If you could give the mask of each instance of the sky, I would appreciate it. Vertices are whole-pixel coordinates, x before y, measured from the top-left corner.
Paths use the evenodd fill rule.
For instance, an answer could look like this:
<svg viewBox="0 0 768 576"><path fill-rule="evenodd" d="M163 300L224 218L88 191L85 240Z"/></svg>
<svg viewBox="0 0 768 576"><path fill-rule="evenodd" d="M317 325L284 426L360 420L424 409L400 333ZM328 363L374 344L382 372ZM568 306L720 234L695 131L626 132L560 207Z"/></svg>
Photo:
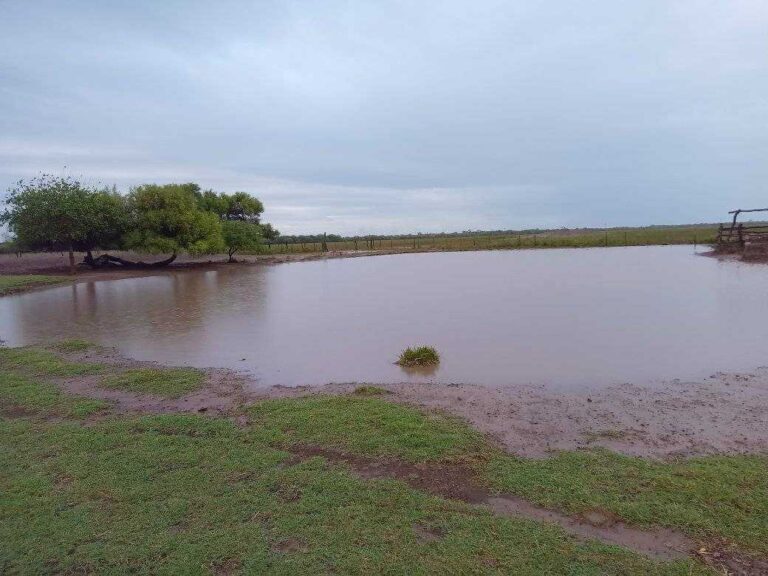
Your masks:
<svg viewBox="0 0 768 576"><path fill-rule="evenodd" d="M42 172L80 177L91 183L114 184L123 192L140 183L193 182L220 191L247 190L265 202L265 218L285 233L332 233L353 234L720 222L732 208L768 207L768 4L765 0L505 1L307 1L173 0L93 1L0 0L0 190Z"/></svg>

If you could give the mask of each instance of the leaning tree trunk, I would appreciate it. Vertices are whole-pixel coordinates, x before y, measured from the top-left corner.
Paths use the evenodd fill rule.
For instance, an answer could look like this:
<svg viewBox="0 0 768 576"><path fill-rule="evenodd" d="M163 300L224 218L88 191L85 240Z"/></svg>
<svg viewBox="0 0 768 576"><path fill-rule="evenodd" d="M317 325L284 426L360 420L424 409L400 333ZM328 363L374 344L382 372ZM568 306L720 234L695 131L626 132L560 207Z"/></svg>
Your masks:
<svg viewBox="0 0 768 576"><path fill-rule="evenodd" d="M141 261L132 261L107 254L104 254L94 258L89 253L84 259L83 264L95 269L108 268L141 269L146 269L163 267L169 265L177 258L177 254L173 253L168 259L149 263Z"/></svg>

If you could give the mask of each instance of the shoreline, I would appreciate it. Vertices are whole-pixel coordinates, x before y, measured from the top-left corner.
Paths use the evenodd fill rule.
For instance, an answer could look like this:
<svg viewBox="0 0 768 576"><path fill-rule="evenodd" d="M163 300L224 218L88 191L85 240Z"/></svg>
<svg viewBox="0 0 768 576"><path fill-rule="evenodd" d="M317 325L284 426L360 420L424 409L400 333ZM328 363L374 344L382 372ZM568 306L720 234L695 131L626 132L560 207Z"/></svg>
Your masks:
<svg viewBox="0 0 768 576"><path fill-rule="evenodd" d="M480 248L470 249L429 247L412 249L343 250L339 251L274 254L242 255L233 263L226 262L224 255L213 255L220 259L182 255L172 264L163 268L94 270L84 267L80 267L77 274L70 276L65 255L56 253L40 253L26 254L20 257L8 254L0 255L0 276L16 276L43 275L61 279L60 283L34 284L19 287L1 294L0 297L73 283L154 276L184 272L217 270L234 266L243 266L274 265L288 263L362 257L407 254L533 250L554 250L563 249L572 250L602 248L606 247L590 247L570 246L549 247L536 247L508 248ZM698 254L726 261L763 262L763 260L742 260L731 254L720 254L712 250ZM647 245L611 246L606 248L620 248L671 245L671 244ZM117 251L113 253L128 258L137 258L136 254ZM673 244L679 246L689 244Z"/></svg>
<svg viewBox="0 0 768 576"><path fill-rule="evenodd" d="M768 367L761 367L749 373L717 373L701 381L670 380L650 385L632 383L576 392L551 390L532 385L503 387L474 384L422 384L414 383L380 384L372 382L332 383L314 386L263 386L249 374L226 368L204 368L207 385L194 394L171 400L127 392L100 388L87 378L68 380L65 390L69 393L115 402L120 411L157 413L200 412L228 414L249 403L272 399L349 395L361 387L371 387L382 399L428 411L437 411L458 418L492 440L503 451L518 457L545 458L558 452L602 447L621 454L655 460L736 454L768 454L768 421L764 417L764 406L768 404ZM72 357L80 361L101 362L125 368L184 368L126 358L114 348L97 347Z"/></svg>

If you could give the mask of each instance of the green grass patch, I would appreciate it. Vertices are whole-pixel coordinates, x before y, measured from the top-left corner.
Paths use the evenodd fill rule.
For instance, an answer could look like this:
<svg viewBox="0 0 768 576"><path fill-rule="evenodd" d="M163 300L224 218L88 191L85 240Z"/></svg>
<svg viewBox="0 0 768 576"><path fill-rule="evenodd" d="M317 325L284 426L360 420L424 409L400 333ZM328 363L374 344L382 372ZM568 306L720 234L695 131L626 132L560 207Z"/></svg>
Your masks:
<svg viewBox="0 0 768 576"><path fill-rule="evenodd" d="M53 347L55 350L66 353L76 353L83 352L100 347L93 343L83 339L67 339L57 342Z"/></svg>
<svg viewBox="0 0 768 576"><path fill-rule="evenodd" d="M483 437L460 421L439 415L425 415L415 409L377 399L342 396L267 401L253 408L256 427L272 435L276 443L322 445L363 455L394 457L409 461L452 461L468 463L476 469L480 480L499 492L514 493L540 505L574 514L596 509L608 511L632 524L643 526L662 525L702 538L725 538L753 551L768 555L768 456L731 456L709 457L665 463L624 456L605 450L564 452L547 459L523 459L504 454L489 446Z"/></svg>
<svg viewBox="0 0 768 576"><path fill-rule="evenodd" d="M115 388L140 393L153 394L173 398L177 398L200 389L204 382L204 375L202 371L190 368L141 368L137 369L131 369L111 375L102 380L100 385L107 388Z"/></svg>
<svg viewBox="0 0 768 576"><path fill-rule="evenodd" d="M394 574L467 574L471 573L609 575L695 575L709 573L693 562L656 563L618 548L594 543L580 544L555 527L523 520L498 518L483 509L428 496L396 481L364 481L317 458L285 466L288 455L272 447L268 438L256 428L239 428L226 419L168 415L142 418L120 418L85 427L74 423L38 423L22 420L0 420L0 565L6 573L193 574L369 574L383 571ZM421 539L416 527L433 531L438 537L428 541Z"/></svg>
<svg viewBox="0 0 768 576"><path fill-rule="evenodd" d="M398 405L376 398L348 396L317 396L297 399L267 400L253 407L250 412L258 426L272 433L277 441L290 444L295 443L326 446L367 455L381 455L395 457L410 461L470 459L482 458L488 451L484 438L459 420L438 414L425 415L416 409Z"/></svg>
<svg viewBox="0 0 768 576"><path fill-rule="evenodd" d="M33 275L0 275L0 296L2 296L42 286L58 284L66 282L68 278L57 276Z"/></svg>
<svg viewBox="0 0 768 576"><path fill-rule="evenodd" d="M401 353L397 362L400 366L407 367L434 366L438 364L440 360L438 352L433 347L427 346L421 346L413 348L408 347Z"/></svg>
<svg viewBox="0 0 768 576"><path fill-rule="evenodd" d="M38 416L49 417L84 418L108 408L109 404L103 401L64 394L53 384L42 382L37 379L0 369L0 418Z"/></svg>
<svg viewBox="0 0 768 576"><path fill-rule="evenodd" d="M35 347L23 347L19 348L0 348L0 368L7 370L13 370L33 375L47 377L70 377L99 374L105 371L104 366L95 363L73 362L62 358L53 352Z"/></svg>
<svg viewBox="0 0 768 576"><path fill-rule="evenodd" d="M661 525L679 529L695 537L721 537L763 554L768 553L768 456L715 456L680 460L673 462L655 462L621 455L602 449L562 453L545 460L521 459L499 454L488 465L488 478L498 490L514 493L537 504L574 514L596 509L608 511L633 524L643 526Z"/></svg>

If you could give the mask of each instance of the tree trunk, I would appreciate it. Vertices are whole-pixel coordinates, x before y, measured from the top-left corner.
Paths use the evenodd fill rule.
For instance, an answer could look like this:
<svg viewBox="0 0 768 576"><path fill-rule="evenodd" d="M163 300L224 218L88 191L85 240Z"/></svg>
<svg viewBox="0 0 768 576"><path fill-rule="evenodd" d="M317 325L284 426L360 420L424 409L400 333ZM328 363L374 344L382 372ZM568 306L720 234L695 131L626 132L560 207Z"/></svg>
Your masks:
<svg viewBox="0 0 768 576"><path fill-rule="evenodd" d="M72 245L70 245L68 255L69 253L69 265L70 275L75 275L76 273L75 261L74 254L74 250Z"/></svg>
<svg viewBox="0 0 768 576"><path fill-rule="evenodd" d="M177 255L175 253L167 259L161 261L148 263L141 261L136 262L127 260L107 254L103 254L96 258L86 256L83 263L93 268L110 268L114 267L127 268L137 268L142 269L163 267L169 265L176 259Z"/></svg>
<svg viewBox="0 0 768 576"><path fill-rule="evenodd" d="M236 251L236 249L231 249L231 247L228 251L228 255L229 259L228 258L228 263L232 263L235 262L233 256Z"/></svg>

